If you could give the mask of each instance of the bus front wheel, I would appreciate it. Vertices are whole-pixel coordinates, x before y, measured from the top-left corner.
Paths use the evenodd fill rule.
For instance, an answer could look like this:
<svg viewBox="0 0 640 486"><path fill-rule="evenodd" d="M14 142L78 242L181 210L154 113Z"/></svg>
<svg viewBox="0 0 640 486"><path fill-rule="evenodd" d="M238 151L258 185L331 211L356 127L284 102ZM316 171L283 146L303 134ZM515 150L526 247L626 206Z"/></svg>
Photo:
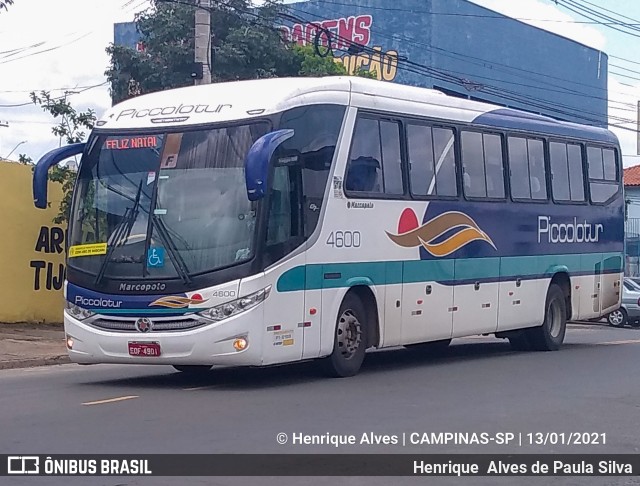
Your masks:
<svg viewBox="0 0 640 486"><path fill-rule="evenodd" d="M349 377L357 374L364 360L368 340L367 331L367 313L362 302L355 293L349 293L344 299L339 309L334 340L334 346L332 354L324 359L324 367L328 374L335 377Z"/></svg>

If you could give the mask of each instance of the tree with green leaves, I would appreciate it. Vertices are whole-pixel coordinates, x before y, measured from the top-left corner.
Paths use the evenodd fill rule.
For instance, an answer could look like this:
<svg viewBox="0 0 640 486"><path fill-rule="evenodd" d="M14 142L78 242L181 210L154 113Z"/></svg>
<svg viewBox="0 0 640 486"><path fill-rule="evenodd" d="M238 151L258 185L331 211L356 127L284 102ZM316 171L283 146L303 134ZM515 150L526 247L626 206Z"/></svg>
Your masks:
<svg viewBox="0 0 640 486"><path fill-rule="evenodd" d="M283 42L280 30L276 27L281 6L273 2L266 2L262 7L252 8L250 0L230 0L224 3L213 2L211 19L213 36L212 45L213 57L212 82L275 77L298 76L347 75L344 65L336 63L331 55L319 57L312 46L303 47ZM194 9L198 7L191 3L179 0L152 0L153 8L136 15L136 23L144 47L142 51L112 44L106 49L112 60L105 74L111 83L113 100L119 102L139 94L192 85L191 70L194 48Z"/></svg>
<svg viewBox="0 0 640 486"><path fill-rule="evenodd" d="M52 115L58 124L52 127L52 133L68 144L79 143L85 140L88 131L94 127L96 120L96 113L90 109L79 112L71 105L66 96L56 98L52 98L49 92L42 91L38 94L31 92L30 97L34 104L41 107L44 111ZM70 209L72 192L76 177L76 172L64 166L56 165L49 171L49 180L62 184L63 196L59 208L58 214L53 221L58 224L68 222ZM32 160L21 153L19 161L26 164Z"/></svg>

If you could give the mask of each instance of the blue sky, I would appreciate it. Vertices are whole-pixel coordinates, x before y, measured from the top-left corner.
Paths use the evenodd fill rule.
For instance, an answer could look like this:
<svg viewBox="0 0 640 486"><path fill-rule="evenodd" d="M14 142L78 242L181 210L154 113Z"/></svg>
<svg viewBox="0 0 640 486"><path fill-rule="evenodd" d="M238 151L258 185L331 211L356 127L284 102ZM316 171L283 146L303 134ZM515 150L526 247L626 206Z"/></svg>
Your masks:
<svg viewBox="0 0 640 486"><path fill-rule="evenodd" d="M61 96L67 90L74 106L80 109L93 108L99 115L111 104L104 75L109 60L103 50L113 39L113 22L133 20L134 13L148 7L148 0L15 0L15 4L6 11L0 12L0 122L8 122L9 127L0 127L0 157L5 157L14 149L11 159L24 152L36 159L52 148L57 147L60 141L51 134L51 117L29 103L28 91L44 89ZM637 115L631 108L640 100L640 65L628 61L640 62L640 38L617 32L604 26L579 23L585 19L555 4L554 0L470 0L475 3L510 16L523 19L528 23L565 36L606 52L609 56L610 70L609 81L610 115L629 120L623 125L635 130ZM640 21L640 0L580 0L590 2ZM632 131L612 128L620 138L623 149L625 166L640 164L640 157L636 157L636 134Z"/></svg>

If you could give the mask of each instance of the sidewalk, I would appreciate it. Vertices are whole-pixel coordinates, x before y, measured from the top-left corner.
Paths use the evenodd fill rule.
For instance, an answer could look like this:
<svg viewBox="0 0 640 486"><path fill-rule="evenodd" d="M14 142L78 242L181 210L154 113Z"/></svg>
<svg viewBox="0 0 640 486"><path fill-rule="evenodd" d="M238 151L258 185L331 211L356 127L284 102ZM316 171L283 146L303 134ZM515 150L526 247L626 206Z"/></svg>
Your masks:
<svg viewBox="0 0 640 486"><path fill-rule="evenodd" d="M0 323L0 369L19 368L57 364L69 363L66 350L64 332L62 324L6 324Z"/></svg>

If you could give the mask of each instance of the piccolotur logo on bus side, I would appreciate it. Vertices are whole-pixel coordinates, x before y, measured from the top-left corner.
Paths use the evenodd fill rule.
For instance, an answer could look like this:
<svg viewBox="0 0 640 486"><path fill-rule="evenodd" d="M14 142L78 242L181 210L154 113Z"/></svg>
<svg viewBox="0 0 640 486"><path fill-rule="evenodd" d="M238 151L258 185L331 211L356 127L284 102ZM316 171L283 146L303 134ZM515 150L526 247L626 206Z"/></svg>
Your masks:
<svg viewBox="0 0 640 486"><path fill-rule="evenodd" d="M402 247L409 248L423 246L427 252L436 257L443 257L451 254L474 241L483 241L496 249L495 245L492 240L479 226L472 218L462 212L454 211L445 212L420 225L414 211L410 208L406 208L401 215L398 226L398 234L386 233L393 242Z"/></svg>

